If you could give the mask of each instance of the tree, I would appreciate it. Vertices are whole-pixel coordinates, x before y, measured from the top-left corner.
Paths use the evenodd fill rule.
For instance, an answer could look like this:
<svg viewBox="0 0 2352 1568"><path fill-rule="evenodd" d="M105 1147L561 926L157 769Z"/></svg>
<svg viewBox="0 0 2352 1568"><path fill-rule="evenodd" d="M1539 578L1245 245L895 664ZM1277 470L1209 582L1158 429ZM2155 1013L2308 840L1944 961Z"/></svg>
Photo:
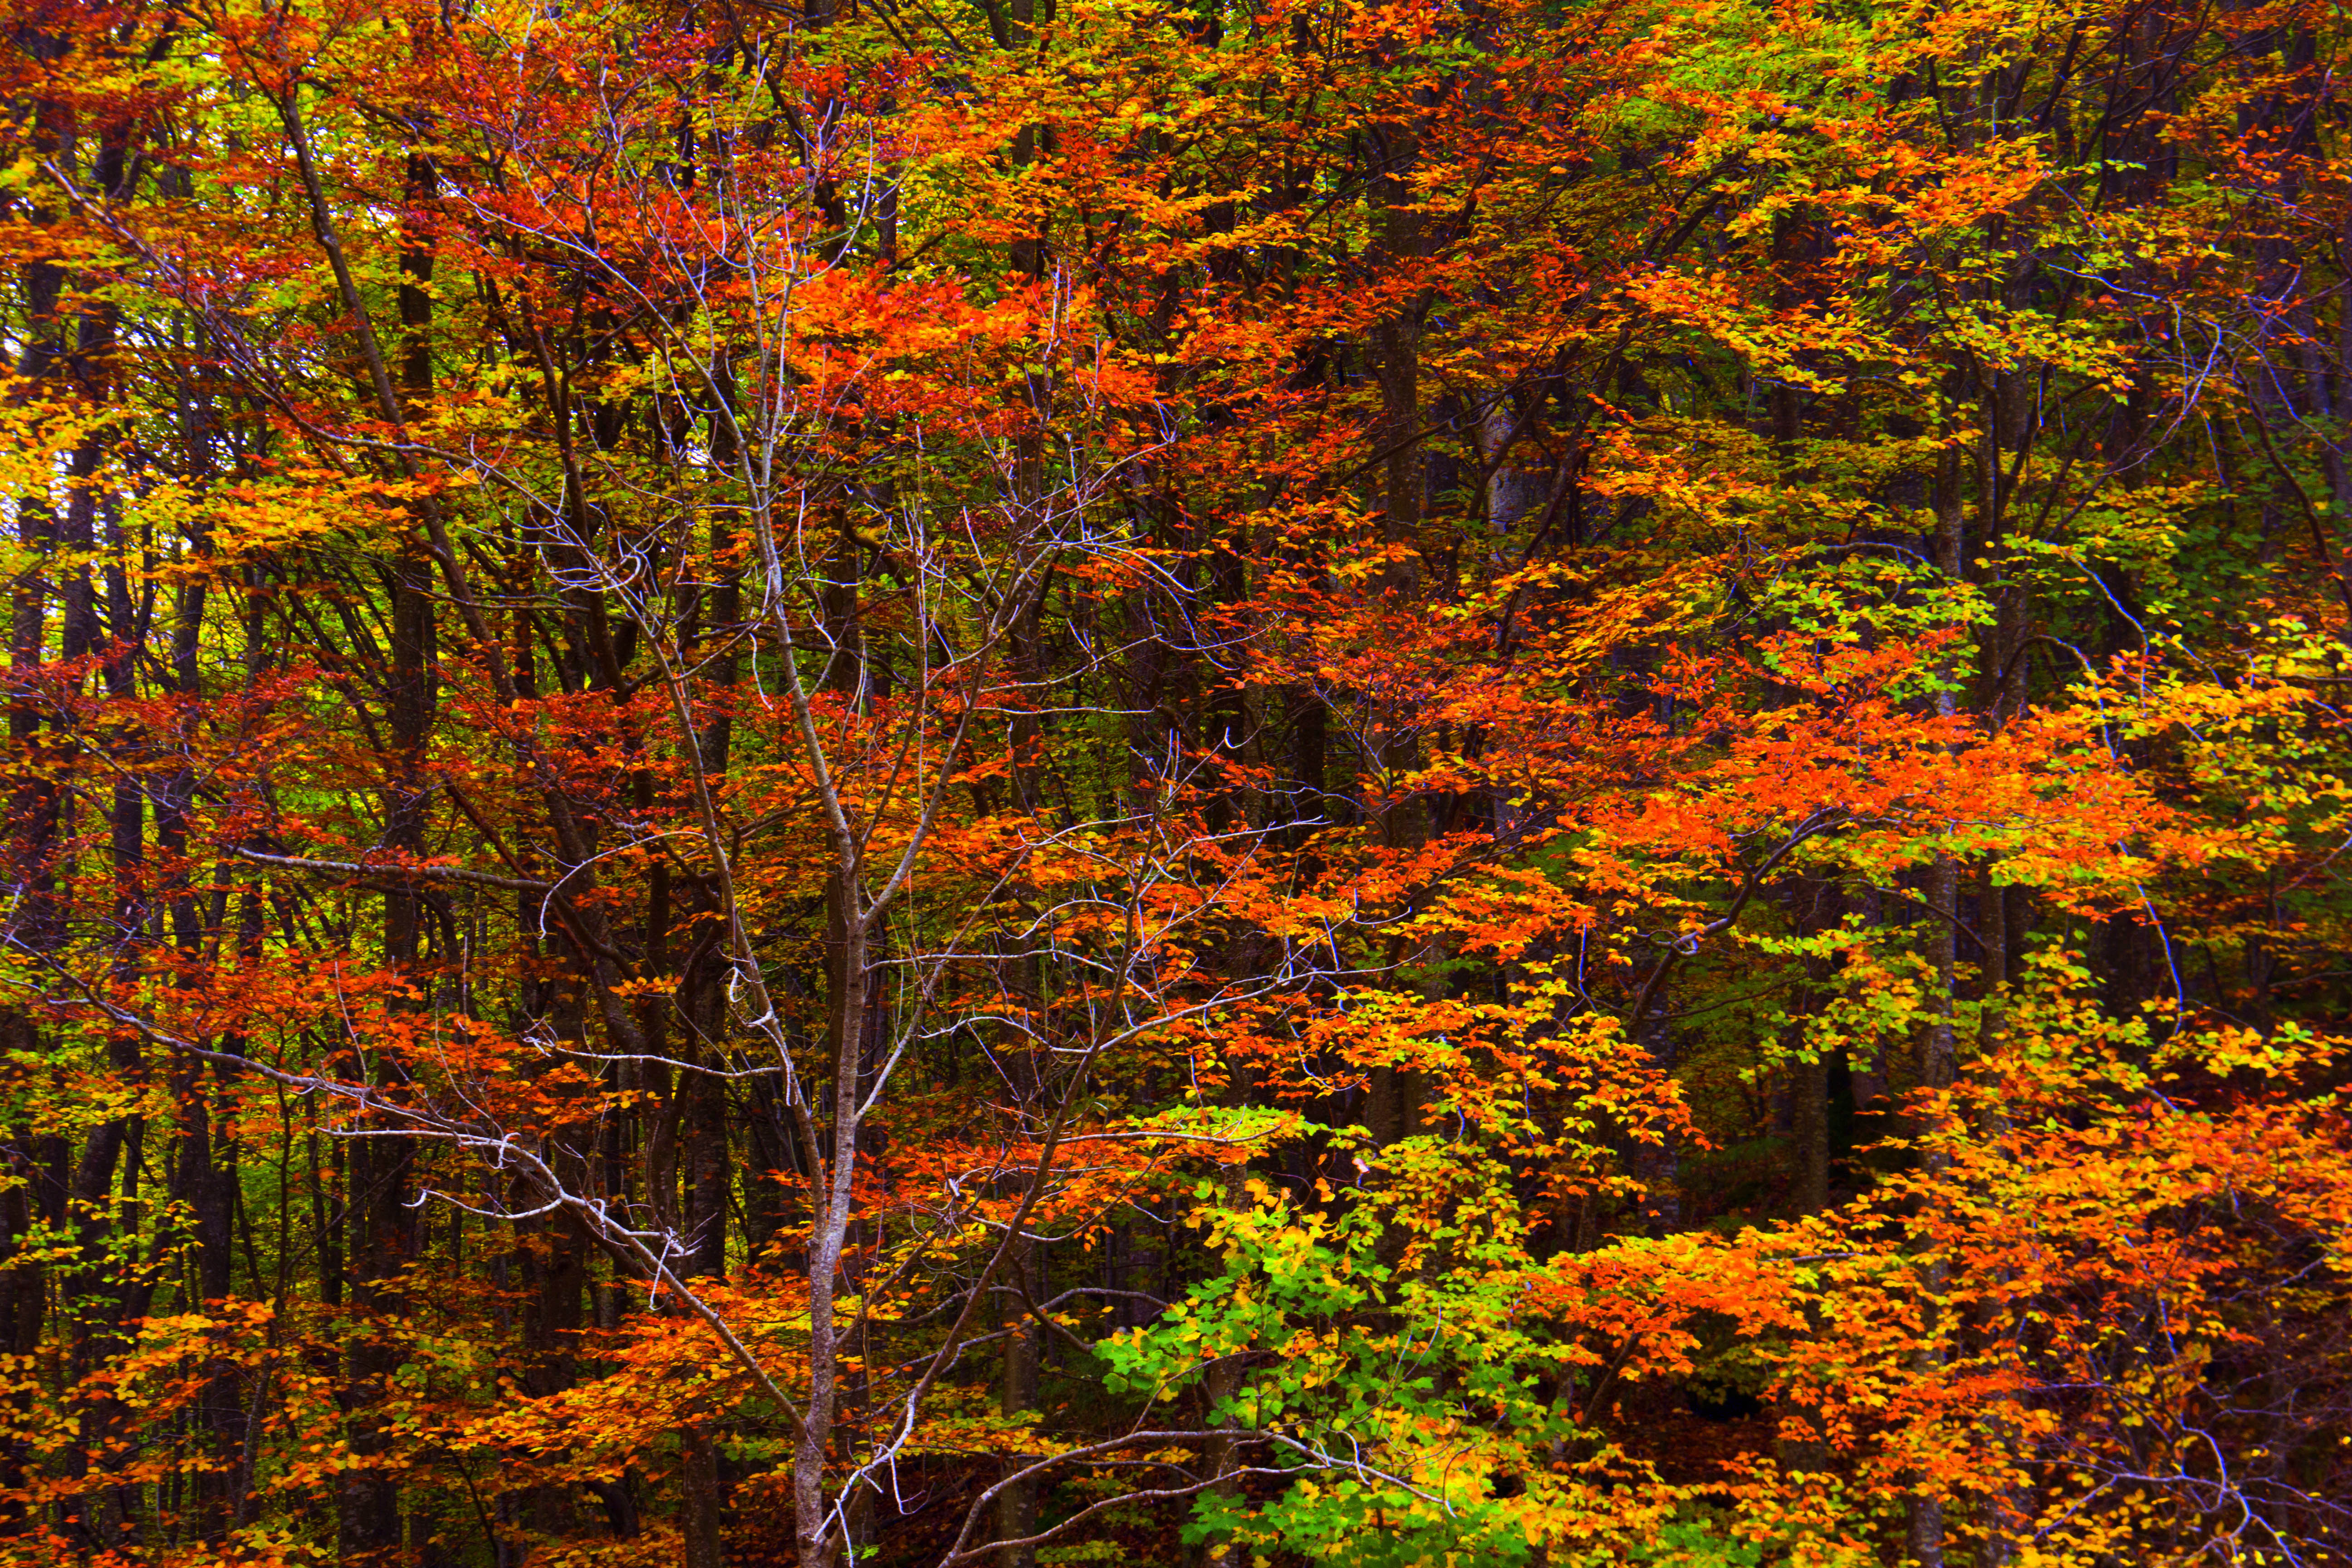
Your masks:
<svg viewBox="0 0 2352 1568"><path fill-rule="evenodd" d="M2344 1552L2343 737L2345 282L2330 17L2318 12L1514 4L719 7L147 6L25 8L6 44L11 637L1 1283L11 1339L0 1552L25 1563L1137 1561L2333 1561Z"/></svg>

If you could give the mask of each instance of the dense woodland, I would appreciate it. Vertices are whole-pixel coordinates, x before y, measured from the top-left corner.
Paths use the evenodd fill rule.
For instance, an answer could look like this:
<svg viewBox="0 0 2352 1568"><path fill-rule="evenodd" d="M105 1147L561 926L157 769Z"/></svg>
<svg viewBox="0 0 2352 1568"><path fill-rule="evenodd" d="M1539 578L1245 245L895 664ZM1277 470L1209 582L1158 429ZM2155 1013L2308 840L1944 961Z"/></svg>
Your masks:
<svg viewBox="0 0 2352 1568"><path fill-rule="evenodd" d="M0 570L10 595L0 927L0 1564L929 1565L2310 1565L2352 1561L2352 169L2343 15L2297 0L12 0L0 53Z"/></svg>

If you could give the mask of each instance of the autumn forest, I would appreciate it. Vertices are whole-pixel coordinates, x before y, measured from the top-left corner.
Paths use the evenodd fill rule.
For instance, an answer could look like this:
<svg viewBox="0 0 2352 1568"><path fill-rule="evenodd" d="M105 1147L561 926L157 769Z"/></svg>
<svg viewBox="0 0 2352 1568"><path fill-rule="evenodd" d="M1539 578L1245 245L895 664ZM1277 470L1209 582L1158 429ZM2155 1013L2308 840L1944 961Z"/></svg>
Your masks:
<svg viewBox="0 0 2352 1568"><path fill-rule="evenodd" d="M2352 1562L2352 24L2312 0L7 0L0 62L0 569L9 605L0 779L0 1568L2325 1568Z"/></svg>

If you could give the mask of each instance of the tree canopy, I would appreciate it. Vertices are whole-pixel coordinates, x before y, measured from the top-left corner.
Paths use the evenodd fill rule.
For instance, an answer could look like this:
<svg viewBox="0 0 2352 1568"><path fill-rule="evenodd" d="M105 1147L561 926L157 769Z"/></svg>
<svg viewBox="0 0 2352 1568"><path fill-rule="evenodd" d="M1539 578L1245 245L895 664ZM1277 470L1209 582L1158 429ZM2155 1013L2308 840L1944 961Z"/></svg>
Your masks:
<svg viewBox="0 0 2352 1568"><path fill-rule="evenodd" d="M13 0L0 46L0 569L11 596L0 863L0 1565L2287 1565L2352 1562L2352 185L2342 15L2311 1L1774 0Z"/></svg>

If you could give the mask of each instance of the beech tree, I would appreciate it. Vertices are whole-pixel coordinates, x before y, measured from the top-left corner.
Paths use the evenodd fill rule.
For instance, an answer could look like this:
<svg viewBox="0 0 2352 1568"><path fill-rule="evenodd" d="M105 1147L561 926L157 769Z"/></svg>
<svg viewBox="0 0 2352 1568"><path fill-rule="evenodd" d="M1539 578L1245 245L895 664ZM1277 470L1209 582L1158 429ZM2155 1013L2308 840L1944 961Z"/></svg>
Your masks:
<svg viewBox="0 0 2352 1568"><path fill-rule="evenodd" d="M8 372L0 429L11 625L0 982L0 1562L39 1563L2336 1563L2348 1534L2344 837L2352 804L2342 405L2352 391L2336 16L2316 8L1507 4L514 5L20 4L0 48Z"/></svg>

